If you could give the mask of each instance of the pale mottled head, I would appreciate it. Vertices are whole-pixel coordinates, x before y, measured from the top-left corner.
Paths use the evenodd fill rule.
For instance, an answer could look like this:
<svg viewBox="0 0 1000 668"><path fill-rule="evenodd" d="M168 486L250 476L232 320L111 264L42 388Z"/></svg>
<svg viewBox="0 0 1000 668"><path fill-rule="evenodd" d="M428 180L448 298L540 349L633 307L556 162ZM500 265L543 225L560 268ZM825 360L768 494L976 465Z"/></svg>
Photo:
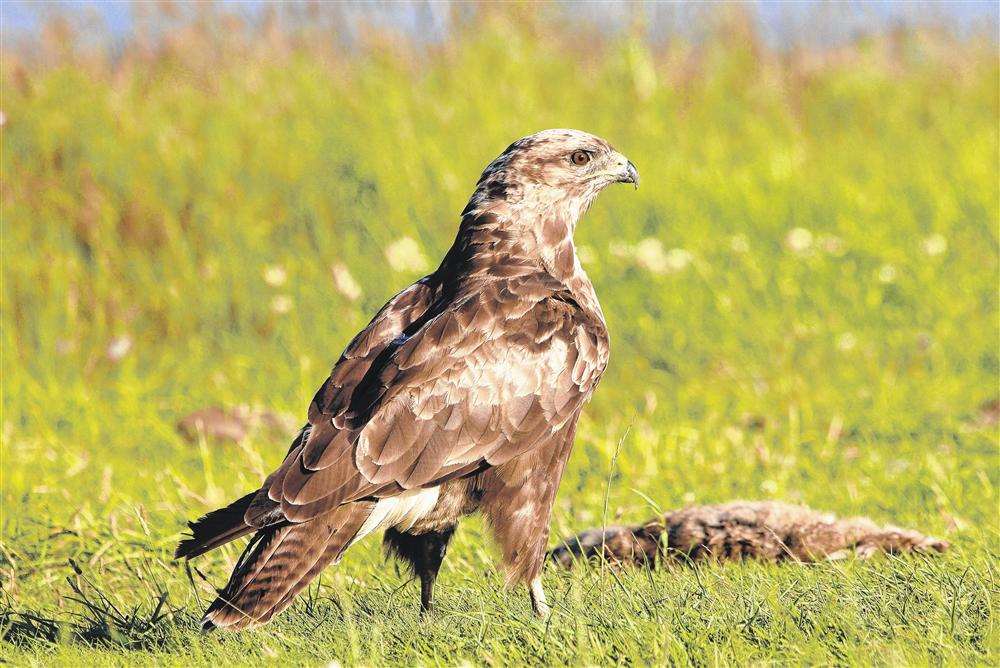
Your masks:
<svg viewBox="0 0 1000 668"><path fill-rule="evenodd" d="M535 211L542 215L557 215L573 219L566 221L572 226L577 218L590 204L599 192L612 183L630 183L638 187L639 178L635 165L603 139L582 131L567 129L549 129L527 136L513 143L484 170L466 212L506 206L520 212Z"/></svg>

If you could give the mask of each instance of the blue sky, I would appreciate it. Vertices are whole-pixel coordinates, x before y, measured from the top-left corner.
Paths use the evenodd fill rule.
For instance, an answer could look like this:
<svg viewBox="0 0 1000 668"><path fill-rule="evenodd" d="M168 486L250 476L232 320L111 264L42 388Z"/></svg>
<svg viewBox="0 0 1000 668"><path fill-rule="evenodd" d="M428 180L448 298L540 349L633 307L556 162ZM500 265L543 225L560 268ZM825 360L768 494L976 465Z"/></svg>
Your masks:
<svg viewBox="0 0 1000 668"><path fill-rule="evenodd" d="M953 0L944 2L873 0L865 2L850 0L835 2L820 0L756 0L747 3L754 7L765 39L777 45L794 41L838 41L859 33L903 23L939 22L944 20L962 32L983 32L997 36L1000 29L1000 3L996 0ZM127 37L136 21L133 0L115 1L58 0L49 2L34 0L1 0L0 5L0 23L4 39L33 34L50 15L64 14L78 18L91 16L106 28L105 33L116 40ZM383 2L365 4L355 3L356 13L379 12L385 21L422 34L428 14L443 16L427 2ZM605 0L598 0L573 7L575 12L588 14L611 26L625 24L628 7L623 4ZM646 10L652 17L706 10L706 3L646 3ZM217 1L229 10L256 16L270 3L263 0ZM653 27L669 25L654 18ZM439 26L445 34L447 27Z"/></svg>

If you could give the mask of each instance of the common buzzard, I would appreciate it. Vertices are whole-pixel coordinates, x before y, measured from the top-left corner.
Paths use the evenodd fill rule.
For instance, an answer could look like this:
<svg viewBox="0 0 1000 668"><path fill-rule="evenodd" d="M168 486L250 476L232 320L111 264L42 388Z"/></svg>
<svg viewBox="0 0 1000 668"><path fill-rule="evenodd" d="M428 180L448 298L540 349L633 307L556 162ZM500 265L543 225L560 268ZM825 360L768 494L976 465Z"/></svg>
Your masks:
<svg viewBox="0 0 1000 668"><path fill-rule="evenodd" d="M481 510L497 537L509 583L527 583L535 614L548 614L540 579L553 500L571 448L581 408L595 388L608 362L609 340L600 304L575 252L573 233L578 220L605 186L618 182L638 184L636 167L602 139L578 130L546 130L516 141L486 167L462 215L457 237L438 269L393 297L349 344L309 407L308 420L293 442L282 464L265 480L261 488L189 525L192 535L181 542L175 556L191 558L247 534L254 534L226 586L204 614L203 627L239 629L267 622L330 563L338 561L346 549L368 533L384 527L386 549L408 563L421 582L421 609L431 608L433 584L459 517Z"/></svg>

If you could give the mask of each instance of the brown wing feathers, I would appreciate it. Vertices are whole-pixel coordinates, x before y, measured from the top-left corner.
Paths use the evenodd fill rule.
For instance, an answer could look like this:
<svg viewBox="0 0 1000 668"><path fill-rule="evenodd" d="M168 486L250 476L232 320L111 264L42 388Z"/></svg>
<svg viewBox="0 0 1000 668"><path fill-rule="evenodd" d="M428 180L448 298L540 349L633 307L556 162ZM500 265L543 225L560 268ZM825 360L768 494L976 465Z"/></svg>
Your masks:
<svg viewBox="0 0 1000 668"><path fill-rule="evenodd" d="M203 629L228 627L234 630L262 624L289 605L294 596L324 568L342 554L371 512L374 504L369 502L344 505L314 521L300 524L288 524L259 532L242 555L228 583L203 616Z"/></svg>
<svg viewBox="0 0 1000 668"><path fill-rule="evenodd" d="M497 465L530 450L577 415L583 400L604 366L595 341L572 321L568 304L544 299L550 280L520 276L516 285L500 279L434 315L428 298L420 307L422 314L401 316L388 307L352 343L310 406L310 421L283 461L258 492L208 516L178 554L195 555L256 529L260 530L237 566L228 585L205 615L206 626L244 627L265 621L278 611L328 563L341 554L371 511L373 500ZM412 335L399 334L409 327Z"/></svg>
<svg viewBox="0 0 1000 668"><path fill-rule="evenodd" d="M205 614L205 628L224 627L241 628L265 621L289 604L292 597L329 563L341 555L371 512L372 502L362 502L341 506L338 498L355 496L362 485L359 476L345 475L329 495L312 502L296 505L285 502L283 488L288 473L301 467L303 453L308 447L320 453L331 452L330 464L343 462L343 452L330 447L341 432L333 426L329 411L344 411L356 385L365 376L372 362L387 344L424 313L433 295L433 288L423 281L403 291L387 304L348 346L327 382L320 389L310 408L310 422L294 441L282 465L266 479L261 489L190 524L192 535L181 542L176 551L176 557L192 558L246 534L257 531L234 570L229 582Z"/></svg>
<svg viewBox="0 0 1000 668"><path fill-rule="evenodd" d="M286 518L274 512L277 508L265 497L262 503L259 490L250 493L225 507L208 513L194 522L187 523L192 535L181 541L175 551L175 558L184 558L191 559L263 527L283 522ZM285 460L286 464L308 436L310 428L307 424L300 432L292 443ZM283 470L280 468L266 479L263 488L267 489L271 481Z"/></svg>
<svg viewBox="0 0 1000 668"><path fill-rule="evenodd" d="M382 492L432 485L459 468L481 461L496 465L525 451L574 416L603 365L591 336L574 330L562 305L539 302L529 314L521 297L511 297L507 286L479 292L427 321L412 337L400 337L388 344L356 386L355 398L339 430L330 418L318 424L299 454L288 462L270 486L270 498L280 502L284 515L299 522L322 510ZM518 292L545 294L544 290L523 279ZM507 312L489 304L494 303L518 305Z"/></svg>
<svg viewBox="0 0 1000 668"><path fill-rule="evenodd" d="M270 484L268 498L280 503L284 516L301 522L337 505L383 492L429 485L456 469L483 460L495 463L497 455L504 460L528 448L552 427L550 422L569 407L568 392L542 404L545 363L573 369L577 358L546 362L547 346L518 344L520 337L537 344L532 337L505 336L506 329L488 317L490 296L477 295L431 319L411 337L400 337L386 346L355 386L355 397L339 429L325 410L317 411L326 419L318 422L300 452L288 462ZM545 337L558 336L559 328L543 327ZM513 437L515 448L500 448ZM519 375L510 371L518 367L525 369ZM491 317L503 319L507 314L495 313ZM566 343L560 349L567 352L572 346ZM520 308L521 319L530 320ZM367 416L359 428L351 428ZM510 362L517 355L518 365Z"/></svg>
<svg viewBox="0 0 1000 668"><path fill-rule="evenodd" d="M244 517L257 492L252 492L227 506L208 513L194 522L188 522L191 536L181 541L175 551L175 558L193 558L213 549L254 531L255 527L246 524Z"/></svg>

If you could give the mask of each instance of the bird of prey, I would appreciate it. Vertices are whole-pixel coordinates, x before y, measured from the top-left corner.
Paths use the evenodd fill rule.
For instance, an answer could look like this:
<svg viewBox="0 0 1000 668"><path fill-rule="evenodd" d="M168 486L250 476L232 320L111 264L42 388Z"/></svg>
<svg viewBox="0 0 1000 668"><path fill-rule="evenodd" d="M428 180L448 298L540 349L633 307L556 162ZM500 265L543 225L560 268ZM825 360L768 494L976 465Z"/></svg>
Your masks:
<svg viewBox="0 0 1000 668"><path fill-rule="evenodd" d="M509 584L527 584L534 613L549 614L540 580L552 505L573 441L582 406L593 392L609 360L609 336L596 294L576 255L573 236L578 220L604 188L613 183L639 184L636 166L605 141L585 132L555 128L517 140L485 168L462 215L457 236L438 269L393 297L348 345L308 408L308 421L292 443L283 462L257 490L189 524L191 535L179 544L175 556L192 558L247 534L254 534L227 583L203 616L203 628L240 629L262 624L286 607L309 582L365 535L383 527L386 550L407 563L421 583L421 610L431 609L433 584L459 518L479 510L495 533Z"/></svg>
<svg viewBox="0 0 1000 668"><path fill-rule="evenodd" d="M841 518L802 506L772 501L738 501L720 505L693 506L669 512L644 524L631 527L614 526L603 529L591 529L565 541L550 553L550 558L562 567L570 568L579 560L602 559L616 565L643 566L653 568L662 563L707 560L729 561L754 560L769 562L810 562L841 559L853 554L865 560L879 553L896 554L910 552L925 554L945 551L950 547L946 541L894 526L880 526L867 517Z"/></svg>

